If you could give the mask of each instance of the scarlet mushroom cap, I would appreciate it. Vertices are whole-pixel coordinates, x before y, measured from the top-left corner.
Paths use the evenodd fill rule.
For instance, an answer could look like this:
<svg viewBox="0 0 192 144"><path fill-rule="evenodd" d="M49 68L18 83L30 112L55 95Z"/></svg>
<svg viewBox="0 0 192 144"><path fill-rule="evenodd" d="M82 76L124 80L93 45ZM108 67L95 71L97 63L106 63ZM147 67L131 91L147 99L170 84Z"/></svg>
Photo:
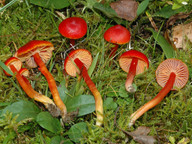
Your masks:
<svg viewBox="0 0 192 144"><path fill-rule="evenodd" d="M26 68L21 68L19 71L19 72L22 76L27 77L29 76L29 70Z"/></svg>
<svg viewBox="0 0 192 144"><path fill-rule="evenodd" d="M120 56L119 61L120 66L124 71L128 73L127 78L125 85L127 91L130 92L135 92L135 90L132 85L133 80L135 76L136 75L137 75L144 72L144 71L148 69L149 65L149 62L147 57L142 53L136 50L130 50L124 53Z"/></svg>
<svg viewBox="0 0 192 144"><path fill-rule="evenodd" d="M10 66L10 65L14 65L14 66L17 70L18 72L21 68L22 66L22 62L17 58L15 57L11 57L5 61L4 64L10 69L11 69ZM4 73L8 76L12 76L4 70L3 69Z"/></svg>
<svg viewBox="0 0 192 144"><path fill-rule="evenodd" d="M58 28L60 33L65 37L69 38L70 39L78 39L83 37L87 32L87 24L85 20L79 17L71 17L69 18L68 18L64 20L60 23Z"/></svg>
<svg viewBox="0 0 192 144"><path fill-rule="evenodd" d="M174 84L172 89L170 90L177 90L183 88L186 84L188 80L189 76L189 73L187 65L180 60L173 58L172 59L168 59L162 62L158 67L156 71L156 79L158 84L162 87L164 87L165 86L167 81L168 81L169 77L172 72L176 75Z"/></svg>
<svg viewBox="0 0 192 144"><path fill-rule="evenodd" d="M136 50L130 50L125 52L120 56L119 61L120 67L126 72L128 73L129 71L130 66L132 59L133 58L137 58L138 60L138 62L136 70L136 75L142 73L147 69L148 69L149 65L149 62L147 56L142 53Z"/></svg>
<svg viewBox="0 0 192 144"><path fill-rule="evenodd" d="M71 51L67 57L66 58L64 64L64 68L67 74L74 77L78 75L76 74L80 74L80 70L75 66L74 61L77 58L82 62L87 69L89 69L89 68L92 63L92 58L91 54L88 50L84 49L79 49Z"/></svg>
<svg viewBox="0 0 192 144"><path fill-rule="evenodd" d="M111 43L120 44L124 44L129 42L130 40L131 35L129 31L124 27L120 25L116 25L111 27L104 33L104 39L109 42Z"/></svg>
<svg viewBox="0 0 192 144"><path fill-rule="evenodd" d="M14 56L18 58L23 62L24 61L26 61L26 63L29 67L33 68L37 67L37 65L33 57L32 56L36 53L38 53L39 54L41 58L44 63L48 63L46 62L51 58L52 54L52 52L54 49L54 47L52 43L47 41L39 40L33 40L29 42L23 46L18 49Z"/></svg>

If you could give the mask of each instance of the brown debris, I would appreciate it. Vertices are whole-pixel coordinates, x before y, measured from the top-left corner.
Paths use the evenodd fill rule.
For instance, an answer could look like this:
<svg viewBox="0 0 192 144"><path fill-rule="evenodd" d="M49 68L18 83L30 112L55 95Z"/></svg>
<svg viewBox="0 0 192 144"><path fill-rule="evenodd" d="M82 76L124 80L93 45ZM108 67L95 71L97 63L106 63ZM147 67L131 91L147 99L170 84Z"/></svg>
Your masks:
<svg viewBox="0 0 192 144"><path fill-rule="evenodd" d="M132 137L133 139L141 144L153 144L157 141L156 140L153 136L148 136L149 132L150 132L150 128L149 127L141 126L139 127L134 131L132 132L127 132L123 130L122 131L127 135Z"/></svg>
<svg viewBox="0 0 192 144"><path fill-rule="evenodd" d="M186 44L188 39L191 43L192 41L192 21L191 23L185 24L181 24L176 26L172 28L172 38L174 43L176 47L177 48L181 48L186 49Z"/></svg>
<svg viewBox="0 0 192 144"><path fill-rule="evenodd" d="M137 14L138 3L134 0L118 0L120 1L113 2L110 4L111 8L115 10L119 17L120 17L129 21L133 21L136 18Z"/></svg>

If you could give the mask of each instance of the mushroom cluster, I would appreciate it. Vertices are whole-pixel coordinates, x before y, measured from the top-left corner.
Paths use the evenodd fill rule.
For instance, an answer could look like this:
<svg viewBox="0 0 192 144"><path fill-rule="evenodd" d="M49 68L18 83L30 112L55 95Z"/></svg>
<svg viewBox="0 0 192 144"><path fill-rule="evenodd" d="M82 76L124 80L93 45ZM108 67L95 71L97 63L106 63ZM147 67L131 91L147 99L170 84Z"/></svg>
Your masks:
<svg viewBox="0 0 192 144"><path fill-rule="evenodd" d="M40 40L32 40L27 43L23 46L19 48L13 56L5 61L5 65L13 72L17 80L22 88L29 97L39 102L43 103L50 113L55 117L61 116L64 123L67 121L67 109L59 94L57 87L56 82L51 72L47 69L46 64L51 58L54 47L52 43L48 41ZM179 60L174 58L170 58L162 62L158 67L156 71L156 79L158 84L163 87L161 91L152 100L148 102L131 115L130 118L129 126L133 125L137 119L150 109L154 107L162 101L164 97L168 94L170 90L178 90L184 87L188 80L189 76L189 72L186 64ZM64 64L64 69L67 74L73 77L78 75L83 78L89 89L93 95L95 100L96 121L96 125L101 126L103 125L104 118L103 105L103 99L95 84L91 79L88 73L88 70L91 65L93 60L92 57L91 52L85 49L79 48L80 49L75 49L68 53L65 59ZM141 74L149 68L149 61L147 57L143 53L136 50L128 50L122 54L119 58L119 64L123 71L127 72L127 78L125 84L125 88L128 92L132 93L136 91L133 86L133 82L136 75ZM87 32L87 24L85 20L81 18L77 17L71 17L62 21L59 25L58 29L62 36L70 39L70 47L74 47L76 38L77 40L85 36ZM115 25L106 30L104 34L104 39L109 42L114 44L109 57L113 57L117 50L119 45L129 43L131 35L129 31L124 27L120 25ZM39 93L33 89L28 79L29 73L28 69L22 67L22 61L30 68L34 68L38 67L39 71L43 74L46 79L53 98L54 102L48 97L44 95ZM11 76L5 71L3 72L8 76Z"/></svg>

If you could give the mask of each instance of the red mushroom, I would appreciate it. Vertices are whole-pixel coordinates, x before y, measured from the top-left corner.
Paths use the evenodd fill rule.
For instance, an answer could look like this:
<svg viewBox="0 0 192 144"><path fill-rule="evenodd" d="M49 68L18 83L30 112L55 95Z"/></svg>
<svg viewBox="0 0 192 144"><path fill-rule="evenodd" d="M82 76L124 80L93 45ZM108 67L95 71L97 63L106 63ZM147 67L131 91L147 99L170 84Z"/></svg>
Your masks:
<svg viewBox="0 0 192 144"><path fill-rule="evenodd" d="M163 87L161 91L157 94L157 96L152 99L152 100L148 102L131 115L129 126L132 126L139 117L141 116L150 109L152 108L161 102L166 95L171 91L169 90L178 90L182 88L186 85L187 82L189 77L189 73L187 65L180 60L174 58L170 58L162 62L158 67L156 71L156 79L158 83L161 87Z"/></svg>
<svg viewBox="0 0 192 144"><path fill-rule="evenodd" d="M137 75L144 72L149 66L149 62L147 57L142 53L136 50L130 50L126 52L121 55L119 61L120 66L124 71L128 73L126 82L125 83L125 87L128 92L135 92L135 90L133 86L132 85L135 75Z"/></svg>
<svg viewBox="0 0 192 144"><path fill-rule="evenodd" d="M65 37L70 39L70 45L73 46L75 45L75 39L78 39L83 37L87 32L87 24L85 20L79 17L71 17L66 19L61 22L58 28L60 33Z"/></svg>
<svg viewBox="0 0 192 144"><path fill-rule="evenodd" d="M14 73L16 74L16 78L19 83L27 95L31 98L39 102L43 103L48 110L52 112L53 112L54 109L54 112L55 112L57 108L54 103L51 99L35 91L30 84L30 83L25 76L27 76L29 73L27 69L23 68L21 68L22 64L22 62L18 59L16 57L12 57L10 58L5 61L5 65ZM8 73L4 71L6 75L11 76ZM56 116L55 113L52 113L55 117Z"/></svg>
<svg viewBox="0 0 192 144"><path fill-rule="evenodd" d="M130 40L131 35L129 31L124 27L120 25L116 25L111 27L104 33L104 39L109 42L112 43L114 43L114 47L112 49L109 57L110 57L114 56L116 51L117 51L119 45L121 44L125 44L129 42Z"/></svg>
<svg viewBox="0 0 192 144"><path fill-rule="evenodd" d="M37 66L38 64L40 72L43 74L47 80L49 87L50 90L53 96L54 101L58 108L60 109L63 121L65 121L65 119L67 114L67 110L65 105L61 99L59 93L57 89L56 83L53 77L49 71L48 70L45 64L50 58L52 55L52 51L54 48L52 44L53 43L47 42L49 41L34 40L27 43L27 44L18 49L15 55L15 57L19 58L22 61L26 61L26 63L28 66L33 68Z"/></svg>
<svg viewBox="0 0 192 144"><path fill-rule="evenodd" d="M70 52L68 56L66 58L64 64L64 68L67 74L71 75L72 76L80 75L81 74L90 90L92 93L95 99L96 114L97 116L96 125L101 126L103 122L103 101L101 96L95 85L92 81L88 74L87 70L90 66L92 62L92 58L91 54L88 50L84 49L78 49Z"/></svg>

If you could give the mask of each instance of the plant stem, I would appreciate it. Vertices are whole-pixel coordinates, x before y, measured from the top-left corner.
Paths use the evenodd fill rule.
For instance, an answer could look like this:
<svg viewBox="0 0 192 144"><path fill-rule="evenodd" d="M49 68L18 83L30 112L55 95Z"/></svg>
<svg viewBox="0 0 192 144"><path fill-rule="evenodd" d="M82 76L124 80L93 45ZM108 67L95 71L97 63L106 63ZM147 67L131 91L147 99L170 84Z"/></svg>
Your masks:
<svg viewBox="0 0 192 144"><path fill-rule="evenodd" d="M166 84L162 89L157 95L157 96L152 99L152 100L148 102L137 110L137 111L133 113L130 117L131 117L130 121L129 126L132 126L139 117L141 116L150 109L152 108L161 102L163 99L170 91L173 87L175 80L176 75L173 71L170 75L168 80Z"/></svg>
<svg viewBox="0 0 192 144"><path fill-rule="evenodd" d="M83 63L82 63L77 57L74 61L76 65L77 65L80 70L83 77L86 83L93 95L95 100L95 108L97 117L96 124L96 125L101 126L103 123L103 101L101 96L95 85L92 81L88 74L87 70Z"/></svg>
<svg viewBox="0 0 192 144"><path fill-rule="evenodd" d="M44 75L47 80L49 87L50 90L53 96L53 98L55 103L61 111L63 121L65 121L65 120L67 113L67 109L65 105L61 99L57 88L56 83L53 77L49 71L48 70L46 66L42 60L41 59L39 55L39 53L37 53L33 55L35 61L39 67L39 69L43 75Z"/></svg>
<svg viewBox="0 0 192 144"><path fill-rule="evenodd" d="M134 92L135 90L132 85L134 78L136 74L136 71L138 60L137 58L132 58L132 59L129 69L127 77L125 84L125 87L128 92Z"/></svg>

